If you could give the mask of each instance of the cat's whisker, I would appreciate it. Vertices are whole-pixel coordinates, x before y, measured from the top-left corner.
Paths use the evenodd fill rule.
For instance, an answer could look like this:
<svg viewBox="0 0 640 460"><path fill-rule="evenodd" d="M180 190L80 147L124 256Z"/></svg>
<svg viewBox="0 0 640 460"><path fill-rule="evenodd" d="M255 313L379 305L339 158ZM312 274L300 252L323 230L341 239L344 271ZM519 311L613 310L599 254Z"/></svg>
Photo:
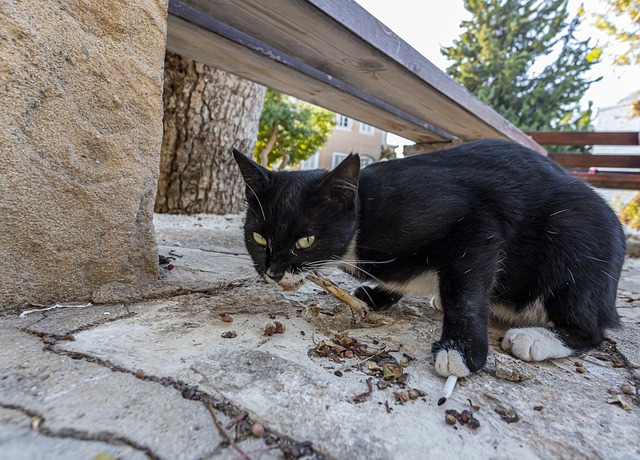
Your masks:
<svg viewBox="0 0 640 460"><path fill-rule="evenodd" d="M250 190L256 199L261 210L264 221L266 222L267 219L266 218L265 212L260 200L255 192L251 186L247 183L246 182L246 187Z"/></svg>
<svg viewBox="0 0 640 460"><path fill-rule="evenodd" d="M341 263L350 267L354 268L354 269L359 271L377 282L383 284L381 283L385 283L380 279L369 272L357 266L357 265L343 260Z"/></svg>

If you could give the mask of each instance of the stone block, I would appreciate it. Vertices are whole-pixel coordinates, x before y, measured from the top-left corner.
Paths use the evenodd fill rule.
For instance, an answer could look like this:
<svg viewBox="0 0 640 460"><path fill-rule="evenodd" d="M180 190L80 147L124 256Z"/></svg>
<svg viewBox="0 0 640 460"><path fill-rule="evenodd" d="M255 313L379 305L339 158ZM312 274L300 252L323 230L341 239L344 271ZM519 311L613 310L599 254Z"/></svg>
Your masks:
<svg viewBox="0 0 640 460"><path fill-rule="evenodd" d="M162 132L162 84L166 34L166 0L88 2L76 0L54 0L46 2L8 1L0 3L0 204L0 305L6 306L91 299L94 292L113 286L136 286L154 279L157 274L157 250L153 234L152 213L156 188ZM113 289L111 300L117 300L117 289Z"/></svg>

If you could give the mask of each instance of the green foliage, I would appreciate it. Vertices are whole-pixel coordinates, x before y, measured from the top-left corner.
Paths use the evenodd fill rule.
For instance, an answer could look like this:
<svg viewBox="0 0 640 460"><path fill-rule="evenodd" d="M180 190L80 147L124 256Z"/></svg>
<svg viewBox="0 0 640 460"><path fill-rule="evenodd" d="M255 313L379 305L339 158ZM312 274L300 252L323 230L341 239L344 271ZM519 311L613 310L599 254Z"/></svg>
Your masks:
<svg viewBox="0 0 640 460"><path fill-rule="evenodd" d="M465 0L465 8L472 13L472 19L462 22L461 26L465 29L459 40L455 40L452 47L442 47L442 53L453 62L446 72L519 128L525 130L589 130L591 121L591 105L585 110L581 110L580 101L593 81L584 76L600 59L602 49L591 45L590 40L578 41L574 35L580 20L579 14L568 22L567 0ZM540 57L546 62L552 61L545 66L540 65Z"/></svg>
<svg viewBox="0 0 640 460"><path fill-rule="evenodd" d="M259 124L259 132L254 155L257 161L266 166L271 167L281 161L279 169L283 169L286 165L294 165L312 156L328 139L335 125L335 114L325 109L303 102L294 100L272 89L267 89L262 113Z"/></svg>
<svg viewBox="0 0 640 460"><path fill-rule="evenodd" d="M640 192L636 192L636 193L632 199L622 210L619 217L620 217L621 222L632 228L636 229L640 229Z"/></svg>
<svg viewBox="0 0 640 460"><path fill-rule="evenodd" d="M605 8L597 8L601 11L606 9L605 13L595 12L593 14L595 26L606 33L618 42L624 43L628 45L627 49L616 57L614 62L619 65L627 65L640 64L640 0L600 0L605 4Z"/></svg>

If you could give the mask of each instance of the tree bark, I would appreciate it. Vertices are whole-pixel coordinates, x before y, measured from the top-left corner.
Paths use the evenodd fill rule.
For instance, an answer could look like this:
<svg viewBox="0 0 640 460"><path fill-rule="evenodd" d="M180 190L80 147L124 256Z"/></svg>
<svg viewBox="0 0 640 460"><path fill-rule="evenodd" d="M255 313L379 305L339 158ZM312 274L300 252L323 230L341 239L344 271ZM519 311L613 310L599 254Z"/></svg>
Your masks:
<svg viewBox="0 0 640 460"><path fill-rule="evenodd" d="M167 51L165 60L164 105L164 128L155 212L175 214L211 213L216 214L236 213L243 209L244 197L243 181L231 154L232 147L252 156L257 136L259 120L263 104L265 87L220 70L209 67Z"/></svg>

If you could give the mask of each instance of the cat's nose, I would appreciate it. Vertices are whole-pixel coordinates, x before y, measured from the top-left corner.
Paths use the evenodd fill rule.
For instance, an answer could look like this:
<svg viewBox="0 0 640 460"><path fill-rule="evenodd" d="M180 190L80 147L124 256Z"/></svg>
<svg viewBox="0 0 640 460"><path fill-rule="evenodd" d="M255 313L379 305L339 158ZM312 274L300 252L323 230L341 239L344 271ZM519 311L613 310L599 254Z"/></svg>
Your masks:
<svg viewBox="0 0 640 460"><path fill-rule="evenodd" d="M280 270L274 271L271 266L266 272L266 275L271 279L276 282L278 282L283 278L284 274L284 270Z"/></svg>

